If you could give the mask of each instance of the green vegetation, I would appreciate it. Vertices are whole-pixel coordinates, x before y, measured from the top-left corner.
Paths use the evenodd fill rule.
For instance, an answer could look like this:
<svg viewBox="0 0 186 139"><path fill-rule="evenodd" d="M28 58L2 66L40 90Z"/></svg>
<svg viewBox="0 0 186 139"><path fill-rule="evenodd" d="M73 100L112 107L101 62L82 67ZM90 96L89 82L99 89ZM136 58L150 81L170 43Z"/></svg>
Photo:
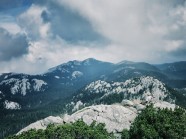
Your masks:
<svg viewBox="0 0 186 139"><path fill-rule="evenodd" d="M170 91L169 91L171 94L174 100L175 99L176 100L175 103L180 106L184 108L186 108L186 90L182 89L184 90L176 90L169 88Z"/></svg>
<svg viewBox="0 0 186 139"><path fill-rule="evenodd" d="M185 110L180 108L176 108L174 111L166 109L156 109L151 105L149 106L140 113L131 126L130 130L129 131L125 130L123 130L122 134L122 138L125 139L183 139L183 137L186 137L186 112Z"/></svg>
<svg viewBox="0 0 186 139"><path fill-rule="evenodd" d="M161 109L153 108L153 105L149 105L140 113L132 124L130 130L128 130L124 129L122 133L122 139L183 139L183 137L186 137L186 113L185 109L180 108L176 108L174 111L170 109ZM11 136L6 139L63 139L114 139L114 137L113 133L109 134L106 130L104 124L97 124L94 122L89 126L82 121L77 121L77 122L69 124L58 125L49 125L46 130L31 130L23 133L17 136Z"/></svg>
<svg viewBox="0 0 186 139"><path fill-rule="evenodd" d="M15 134L23 128L36 121L47 117L51 115L56 116L66 112L65 105L65 100L61 99L57 100L56 99L55 103L50 103L47 105L42 107L30 109L31 110L25 109L27 110L0 110L0 139L2 139L10 135Z"/></svg>
<svg viewBox="0 0 186 139"><path fill-rule="evenodd" d="M82 121L77 121L77 122L70 124L66 124L58 126L53 125L49 125L46 130L37 130L37 131L32 129L17 136L11 136L6 139L107 139L111 138L110 139L114 138L113 134L109 134L104 127L106 126L103 124L97 124L94 122L89 126Z"/></svg>
<svg viewBox="0 0 186 139"><path fill-rule="evenodd" d="M124 94L122 93L116 94L118 93L114 93L109 95L108 95L104 97L100 100L99 99L100 102L98 104L102 103L110 105L115 103L122 102L122 101L124 98Z"/></svg>

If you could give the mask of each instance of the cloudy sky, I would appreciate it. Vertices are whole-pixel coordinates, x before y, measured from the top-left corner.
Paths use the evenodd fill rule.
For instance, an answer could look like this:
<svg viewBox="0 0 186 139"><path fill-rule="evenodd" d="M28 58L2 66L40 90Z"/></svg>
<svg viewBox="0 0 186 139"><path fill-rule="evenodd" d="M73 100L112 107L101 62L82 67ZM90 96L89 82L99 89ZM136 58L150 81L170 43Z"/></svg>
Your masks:
<svg viewBox="0 0 186 139"><path fill-rule="evenodd" d="M115 62L115 63L123 60L138 61L143 61L151 63L158 63L178 61L186 59L186 0L102 0L0 0L0 73L7 72L21 72L33 74L45 72L49 68L68 61L71 60L82 60L91 57L101 60Z"/></svg>

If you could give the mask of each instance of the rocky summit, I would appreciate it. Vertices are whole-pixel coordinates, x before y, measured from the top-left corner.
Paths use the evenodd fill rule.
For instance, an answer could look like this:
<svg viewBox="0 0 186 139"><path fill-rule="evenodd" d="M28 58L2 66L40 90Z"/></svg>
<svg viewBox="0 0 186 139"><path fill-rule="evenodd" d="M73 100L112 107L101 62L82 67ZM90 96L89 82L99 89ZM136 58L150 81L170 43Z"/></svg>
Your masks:
<svg viewBox="0 0 186 139"><path fill-rule="evenodd" d="M143 105L139 103L134 101L134 102L127 100L123 100L122 103L115 104L111 105L98 105L86 107L76 112L71 115L66 114L60 117L58 116L56 117L50 116L44 119L31 124L20 131L16 134L21 134L22 132L27 131L31 129L37 129L35 130L42 129L46 129L46 127L50 124L56 124L56 125L60 124L71 123L75 122L79 120L83 120L85 123L89 125L94 121L97 123L104 123L106 128L109 133L113 132L114 133L121 133L123 129L129 129L131 124L139 113L140 113L142 109L144 109L146 105ZM174 109L175 105L167 102L161 101L154 103L154 107L165 108Z"/></svg>
<svg viewBox="0 0 186 139"><path fill-rule="evenodd" d="M97 106L93 106L87 107L71 115L69 115L65 114L63 118L57 117L52 117L50 116L44 119L31 124L27 127L21 130L18 134L19 134L30 129L44 129L46 128L48 124L61 124L74 122L81 119L86 123L89 125L94 121L95 121L98 123L105 123L107 131L110 132L121 132L124 128L129 129L131 123L135 118L137 115L137 110L135 109L130 108L122 106L123 105L95 105Z"/></svg>

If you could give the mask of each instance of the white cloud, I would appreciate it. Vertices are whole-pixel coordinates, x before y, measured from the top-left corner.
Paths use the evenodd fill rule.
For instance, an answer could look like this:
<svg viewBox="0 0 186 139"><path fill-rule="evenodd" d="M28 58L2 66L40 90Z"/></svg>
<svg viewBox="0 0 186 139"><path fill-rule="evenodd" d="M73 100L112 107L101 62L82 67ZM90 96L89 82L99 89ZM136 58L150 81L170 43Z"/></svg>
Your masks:
<svg viewBox="0 0 186 139"><path fill-rule="evenodd" d="M2 22L4 23L0 23L0 27L6 29L8 31L12 34L16 34L21 32L21 28L15 23L7 22Z"/></svg>
<svg viewBox="0 0 186 139"><path fill-rule="evenodd" d="M29 46L28 53L16 59L12 59L8 62L1 62L0 64L4 66L0 71L12 71L30 73L42 73L51 67L73 59L81 60L92 57L102 60L114 62L118 62L125 59L133 61L143 61L153 63L157 63L168 62L185 59L184 52L186 52L186 8L183 3L179 3L173 0L151 0L153 1L145 0L138 1L134 0L127 1L123 0L88 0L58 0L57 9L55 4L51 6L43 4L40 5L34 4L30 7L27 10L17 17L18 23L11 22L11 24L3 25L0 21L0 25L10 30L13 30L12 33L21 32L25 32L29 38L31 46ZM63 38L63 35L66 34L72 37L69 27L70 27L68 23L62 21L68 18L68 10L72 10L70 12L71 16L69 21L75 21L71 19L82 20L77 22L80 24L87 25L83 20L84 19L88 20L92 26L94 30L109 40L109 43L102 43L87 41L75 43L71 43ZM87 34L78 34L83 27L83 26L79 29L77 25L73 29L78 30L74 36L75 37L81 35L83 38ZM49 14L47 21L43 21L42 13L45 12L46 16ZM65 11L63 17L60 17L60 11ZM78 15L82 16L82 18L74 18ZM60 5L66 9L60 10ZM65 31L66 33L59 33L59 31ZM87 26L85 33L90 28ZM64 26L68 24L68 29ZM59 28L64 25L63 29ZM51 14L59 14L55 16ZM180 50L182 55L180 57Z"/></svg>
<svg viewBox="0 0 186 139"><path fill-rule="evenodd" d="M186 24L185 20L186 14L185 10L186 8L184 4L179 4L175 1L171 1L151 0L153 1L145 0L138 1L134 0L127 1L121 0L108 0L110 1L102 0L87 1L83 0L57 0L61 5L65 5L77 12L78 12L88 20L89 20L97 31L103 35L111 40L116 46L114 51L123 51L122 55L115 55L115 57L125 59L127 54L131 56L127 57L131 60L144 60L150 62L157 62L162 59L161 56L159 58L155 55L160 53L162 56L166 54L168 49L173 51L174 49L168 48L174 45L175 41L180 40L185 42L185 38L182 37L186 35ZM163 60L166 61L170 61L169 56ZM117 44L121 44L118 47ZM169 44L166 43L168 40ZM151 54L154 53L154 56Z"/></svg>
<svg viewBox="0 0 186 139"><path fill-rule="evenodd" d="M28 37L32 40L37 40L45 38L49 36L50 34L49 35L50 29L50 23L44 23L43 19L42 19L41 15L43 11L47 10L46 7L44 7L38 6L33 4L27 11L21 14L18 18L18 22L19 24L22 28L27 33Z"/></svg>
<svg viewBox="0 0 186 139"><path fill-rule="evenodd" d="M1 18L0 23L0 27L5 29L12 34L16 34L21 32L21 29L18 25L14 20L15 20L13 16L7 15L3 15L5 14L1 15L0 13L0 20Z"/></svg>

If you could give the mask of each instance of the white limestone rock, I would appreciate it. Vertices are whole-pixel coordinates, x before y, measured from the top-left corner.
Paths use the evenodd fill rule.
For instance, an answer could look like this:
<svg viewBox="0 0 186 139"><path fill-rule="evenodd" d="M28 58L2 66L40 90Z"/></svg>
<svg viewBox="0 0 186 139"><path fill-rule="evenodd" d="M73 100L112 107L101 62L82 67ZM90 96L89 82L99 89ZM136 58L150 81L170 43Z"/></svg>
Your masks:
<svg viewBox="0 0 186 139"><path fill-rule="evenodd" d="M137 111L139 111L143 110L146 106L139 103L137 104L135 104L134 107L135 107Z"/></svg>
<svg viewBox="0 0 186 139"><path fill-rule="evenodd" d="M78 120L82 120L89 125L94 121L95 121L98 123L105 123L107 131L110 132L121 132L125 127L125 129L129 129L132 122L135 118L137 116L137 112L130 109L117 104L118 105L99 105L87 107L83 109L78 111L75 113L71 115L64 115L63 119L59 117L55 117L51 116L44 119L31 124L23 129L19 132L16 134L19 134L23 132L23 131L27 131L31 129L37 129L35 130L42 129L46 129L47 125L54 123L55 124L72 123L77 121Z"/></svg>
<svg viewBox="0 0 186 139"><path fill-rule="evenodd" d="M132 101L124 99L125 100L122 100L121 104L124 106L133 106L134 104Z"/></svg>
<svg viewBox="0 0 186 139"><path fill-rule="evenodd" d="M80 109L80 107L84 105L81 101L78 101L75 105L73 109L72 108L72 112L74 112Z"/></svg>
<svg viewBox="0 0 186 139"><path fill-rule="evenodd" d="M139 99L144 102L151 102L156 103L154 102L162 101L166 98L169 97L169 93L165 86L165 84L158 80L152 77L148 76L143 76L141 77L127 80L124 82L117 82L111 83L104 81L99 80L91 83L85 87L86 94L87 93L94 94L98 93L102 93L103 94L101 98L105 98L104 97L114 93L118 94L123 93L125 98L130 100Z"/></svg>
<svg viewBox="0 0 186 139"><path fill-rule="evenodd" d="M72 74L72 78L75 78L73 79L83 76L83 73L79 71L74 71Z"/></svg>
<svg viewBox="0 0 186 139"><path fill-rule="evenodd" d="M51 116L50 116L46 118L38 121L29 125L21 130L21 131L18 132L17 135L23 133L21 132L27 131L31 129L37 129L35 130L42 129L46 129L46 127L50 124L63 124L63 119L58 116L57 117Z"/></svg>
<svg viewBox="0 0 186 139"><path fill-rule="evenodd" d="M66 114L62 117L64 118L50 116L44 119L31 124L25 128L21 130L18 134L31 129L46 129L47 125L54 123L54 124L58 124L71 123L75 122L79 120L83 120L86 124L90 125L93 121L96 121L96 123L104 123L106 128L109 133L113 132L114 133L121 133L123 129L129 129L131 124L142 109L144 109L146 105L142 105L136 101L134 102L130 102L131 104L133 103L134 104L133 108L132 106L122 106L121 104L105 105L98 105L86 107L78 111L71 115ZM158 103L154 103L155 107L166 108L173 108L176 106L173 104L171 104L167 102L156 102Z"/></svg>
<svg viewBox="0 0 186 139"><path fill-rule="evenodd" d="M134 120L137 115L138 114L134 111L126 107L116 104L118 105L99 105L87 107L71 115L68 120L68 124L70 122L74 122L80 119L81 119L86 123L89 125L94 121L95 121L98 123L105 123L107 131L110 132L121 132L125 127L125 129L129 129L132 121Z"/></svg>
<svg viewBox="0 0 186 139"><path fill-rule="evenodd" d="M16 102L5 100L4 103L4 107L5 109L16 110L21 109L21 105Z"/></svg>
<svg viewBox="0 0 186 139"><path fill-rule="evenodd" d="M161 101L154 103L154 107L161 108L161 109L166 108L174 110L176 106L175 104L171 104L168 102L164 101Z"/></svg>
<svg viewBox="0 0 186 139"><path fill-rule="evenodd" d="M45 81L36 79L32 79L33 82L34 80L34 87L33 85L34 91L42 91L43 87L42 89L43 86L47 85L47 83Z"/></svg>

